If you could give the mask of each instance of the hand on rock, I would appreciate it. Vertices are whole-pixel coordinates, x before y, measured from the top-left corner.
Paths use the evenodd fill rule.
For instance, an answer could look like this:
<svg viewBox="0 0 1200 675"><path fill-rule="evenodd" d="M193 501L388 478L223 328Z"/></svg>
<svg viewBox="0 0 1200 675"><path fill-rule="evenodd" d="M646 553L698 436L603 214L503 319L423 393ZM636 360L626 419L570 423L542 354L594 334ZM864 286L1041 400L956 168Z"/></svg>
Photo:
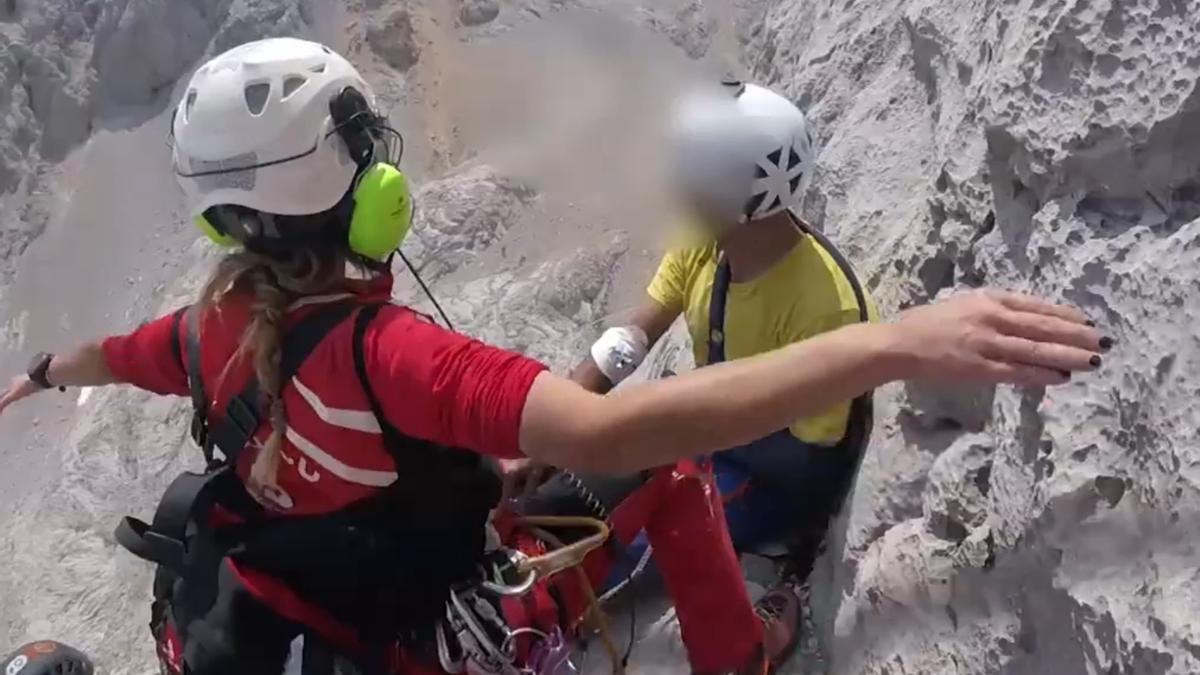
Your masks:
<svg viewBox="0 0 1200 675"><path fill-rule="evenodd" d="M9 386L0 397L0 415L10 406L16 402L43 391L42 387L33 382L25 374L12 379Z"/></svg>
<svg viewBox="0 0 1200 675"><path fill-rule="evenodd" d="M1102 363L1101 353L1112 347L1112 340L1101 335L1078 310L1017 293L987 290L966 293L904 312L897 325L902 339L902 351L910 361L905 365L911 379L945 381L972 380L1042 386L1066 383L1072 372L1096 370Z"/></svg>

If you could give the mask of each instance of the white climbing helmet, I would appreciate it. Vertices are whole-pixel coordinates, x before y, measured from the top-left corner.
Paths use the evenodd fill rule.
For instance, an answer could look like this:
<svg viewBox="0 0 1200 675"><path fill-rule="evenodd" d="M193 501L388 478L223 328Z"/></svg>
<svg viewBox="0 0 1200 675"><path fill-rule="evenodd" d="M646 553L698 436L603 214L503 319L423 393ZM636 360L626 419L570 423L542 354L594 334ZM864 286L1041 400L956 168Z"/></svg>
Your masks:
<svg viewBox="0 0 1200 675"><path fill-rule="evenodd" d="M813 142L804 113L789 100L763 87L727 80L724 91L699 93L685 98L673 116L672 145L676 176L681 188L690 199L734 222L756 220L785 210L799 208L810 175L813 157Z"/></svg>
<svg viewBox="0 0 1200 675"><path fill-rule="evenodd" d="M373 108L374 96L368 84L347 60L322 44L291 38L275 38L246 43L223 53L200 67L192 77L173 117L173 160L178 180L187 197L190 216L197 217L211 206L230 204L278 215L307 215L327 211L343 199L359 168L333 126L329 102L347 86L359 90Z"/></svg>

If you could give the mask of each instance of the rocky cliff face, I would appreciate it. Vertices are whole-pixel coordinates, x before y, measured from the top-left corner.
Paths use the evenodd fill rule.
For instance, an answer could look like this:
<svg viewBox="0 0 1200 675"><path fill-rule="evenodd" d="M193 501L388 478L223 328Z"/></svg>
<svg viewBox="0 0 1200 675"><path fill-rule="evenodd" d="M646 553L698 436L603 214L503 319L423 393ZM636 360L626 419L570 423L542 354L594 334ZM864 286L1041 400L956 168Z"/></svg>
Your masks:
<svg viewBox="0 0 1200 675"><path fill-rule="evenodd" d="M1200 14L1185 0L867 0L587 1L579 0L162 0L9 0L0 9L0 249L5 280L21 265L19 254L45 228L120 227L117 205L76 195L89 172L112 172L114 155L164 162L161 135L175 84L205 55L262 35L305 34L336 44L364 69L409 139L408 169L422 180L414 235L406 248L461 330L527 352L562 370L577 360L608 315L637 293L656 257L657 238L644 226L660 213L646 158L653 116L676 79L733 70L785 91L810 112L822 150L806 209L857 265L882 307L894 311L960 287L995 283L1078 303L1120 341L1100 371L1053 391L896 386L879 393L875 442L812 585L813 623L825 658L806 651L792 671L879 675L930 673L1200 673L1200 517L1200 451L1196 450L1200 235ZM0 615L10 641L48 634L86 647L109 673L152 673L152 651L143 631L150 570L114 546L110 533L118 515L149 512L166 481L189 463L185 404L117 390L97 393L36 430L37 451L58 457L58 469L12 509L0 534ZM182 254L162 243L160 276L129 276L130 320L174 308L191 295L215 253L200 242ZM633 661L641 672L677 672L678 651L641 648ZM651 364L658 369L687 367L682 331ZM103 305L115 296L67 276L72 292ZM41 322L71 336L91 329L75 316ZM47 260L70 264L78 249L48 245ZM399 267L398 298L412 302L418 291ZM25 338L16 308L6 309L9 338ZM16 476L27 457L12 450L0 467ZM188 237L178 225L154 224L155 237ZM175 194L141 192L172 214ZM141 270L116 252L108 266Z"/></svg>
<svg viewBox="0 0 1200 675"><path fill-rule="evenodd" d="M0 277L7 283L17 258L42 231L61 201L61 186L55 184L56 165L99 129L126 129L140 125L168 106L176 81L191 70L199 57L257 37L317 33L329 22L329 6L312 0L269 2L258 0L65 0L44 3L39 0L6 0L0 7L0 210Z"/></svg>
<svg viewBox="0 0 1200 675"><path fill-rule="evenodd" d="M1053 391L888 389L884 394L873 447L817 589L818 615L839 673L1184 673L1200 671L1200 549L1200 455L1194 442L1198 421L1195 369L1197 355L1200 132L1200 14L1189 3L1153 0L924 2L783 2L773 3L749 50L757 77L789 93L813 114L823 146L809 210L868 276L882 305L894 308L927 300L955 287L993 284L1028 290L1079 304L1120 341L1100 371Z"/></svg>

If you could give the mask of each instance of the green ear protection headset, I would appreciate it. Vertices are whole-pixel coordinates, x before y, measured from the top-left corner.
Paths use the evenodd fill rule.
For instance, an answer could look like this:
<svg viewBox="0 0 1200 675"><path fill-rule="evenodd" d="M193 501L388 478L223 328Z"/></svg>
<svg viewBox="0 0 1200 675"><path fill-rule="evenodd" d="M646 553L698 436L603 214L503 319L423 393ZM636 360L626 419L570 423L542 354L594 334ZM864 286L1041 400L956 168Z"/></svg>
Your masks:
<svg viewBox="0 0 1200 675"><path fill-rule="evenodd" d="M372 111L365 97L356 89L348 86L330 101L330 111L335 131L345 143L352 158L359 168L353 183L341 201L328 212L311 216L287 216L288 219L335 218L340 227L293 228L279 227L277 221L281 217L240 206L224 205L212 207L196 218L196 225L216 244L227 247L243 245L253 249L266 251L286 249L302 241L313 242L313 236L324 238L331 236L346 237L351 251L369 260L384 262L397 250L410 230L413 211L413 200L406 175L396 166L403 153L403 137L387 124L385 118ZM394 151L385 134L389 134L398 142ZM303 235L289 230L303 230Z"/></svg>

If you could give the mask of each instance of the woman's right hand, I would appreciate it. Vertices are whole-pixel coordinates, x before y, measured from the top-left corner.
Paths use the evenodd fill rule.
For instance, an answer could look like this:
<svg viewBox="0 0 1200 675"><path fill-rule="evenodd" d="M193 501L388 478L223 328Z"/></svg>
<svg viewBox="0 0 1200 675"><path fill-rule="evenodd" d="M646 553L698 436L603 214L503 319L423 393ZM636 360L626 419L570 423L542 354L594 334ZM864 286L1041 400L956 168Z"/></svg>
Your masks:
<svg viewBox="0 0 1200 675"><path fill-rule="evenodd" d="M894 326L897 352L905 379L944 381L971 380L1045 386L1068 382L1071 372L1096 370L1102 363L1101 353L1112 347L1112 340L1101 335L1078 310L1017 293L988 290L964 293L905 312Z"/></svg>
<svg viewBox="0 0 1200 675"><path fill-rule="evenodd" d="M16 402L43 391L42 387L31 381L27 375L22 375L17 377L13 378L9 386L0 396L0 415L10 406Z"/></svg>

